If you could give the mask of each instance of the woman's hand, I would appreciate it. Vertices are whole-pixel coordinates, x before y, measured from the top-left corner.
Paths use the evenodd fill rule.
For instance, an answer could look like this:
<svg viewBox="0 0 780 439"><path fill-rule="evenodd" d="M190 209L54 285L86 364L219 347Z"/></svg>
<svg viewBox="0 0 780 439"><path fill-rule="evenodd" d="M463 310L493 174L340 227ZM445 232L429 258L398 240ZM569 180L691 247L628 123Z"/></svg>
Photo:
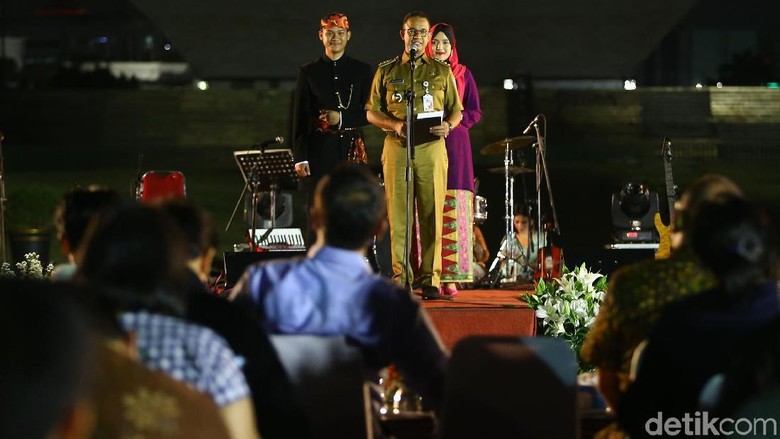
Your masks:
<svg viewBox="0 0 780 439"><path fill-rule="evenodd" d="M431 134L441 137L446 138L449 134L452 128L452 126L449 122L445 120L439 125L434 126L430 128Z"/></svg>

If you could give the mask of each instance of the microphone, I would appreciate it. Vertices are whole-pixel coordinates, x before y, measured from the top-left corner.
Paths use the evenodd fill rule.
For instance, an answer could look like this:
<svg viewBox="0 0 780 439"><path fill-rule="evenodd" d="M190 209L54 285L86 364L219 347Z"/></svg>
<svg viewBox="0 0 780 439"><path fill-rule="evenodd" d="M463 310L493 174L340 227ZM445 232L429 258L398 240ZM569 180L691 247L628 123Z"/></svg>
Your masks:
<svg viewBox="0 0 780 439"><path fill-rule="evenodd" d="M536 115L535 117L529 124L522 133L524 135L526 135L533 127L538 121L540 115Z"/></svg>
<svg viewBox="0 0 780 439"><path fill-rule="evenodd" d="M260 149L263 150L268 146L274 144L280 144L284 142L284 137L280 136L277 136L277 137L261 142L256 146Z"/></svg>
<svg viewBox="0 0 780 439"><path fill-rule="evenodd" d="M412 43L412 44L409 51L411 59L414 59L416 56L417 52L419 49L419 44L415 42L416 43Z"/></svg>

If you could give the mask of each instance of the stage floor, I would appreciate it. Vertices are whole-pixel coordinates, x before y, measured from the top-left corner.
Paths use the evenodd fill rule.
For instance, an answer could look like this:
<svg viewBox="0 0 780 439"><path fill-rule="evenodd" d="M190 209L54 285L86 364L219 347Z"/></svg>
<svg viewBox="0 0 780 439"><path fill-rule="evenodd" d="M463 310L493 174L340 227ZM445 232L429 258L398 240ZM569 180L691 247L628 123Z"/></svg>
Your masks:
<svg viewBox="0 0 780 439"><path fill-rule="evenodd" d="M451 308L461 308L466 307L473 308L486 307L490 308L501 307L507 307L511 308L520 307L527 307L526 303L517 299L521 294L532 293L534 288L532 284L524 284L515 289L460 289L458 295L451 301L441 300L427 301L423 301L423 305L426 309Z"/></svg>
<svg viewBox="0 0 780 439"><path fill-rule="evenodd" d="M423 305L437 329L445 346L451 350L457 342L467 336L480 335L534 336L536 332L536 320L534 311L517 298L522 294L533 292L533 284L519 286L518 289L492 289L460 290L458 295L451 301L438 300L434 301L422 301Z"/></svg>

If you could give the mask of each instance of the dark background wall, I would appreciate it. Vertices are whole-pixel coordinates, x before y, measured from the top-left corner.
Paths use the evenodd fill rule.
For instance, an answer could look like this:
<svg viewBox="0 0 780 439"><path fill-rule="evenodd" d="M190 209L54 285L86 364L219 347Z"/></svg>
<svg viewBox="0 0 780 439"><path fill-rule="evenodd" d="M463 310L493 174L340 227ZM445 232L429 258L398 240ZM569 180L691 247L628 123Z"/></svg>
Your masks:
<svg viewBox="0 0 780 439"><path fill-rule="evenodd" d="M485 111L483 121L471 131L477 173L490 206L486 234L494 251L503 230L504 178L485 169L501 165L502 156L480 156L482 146L519 134L537 112L547 115L549 173L565 243L573 247L599 247L610 241L609 196L628 181L642 181L663 193L663 169L658 155L662 136L673 138L675 181L682 187L703 172L722 172L736 179L752 197L778 212L778 95L780 32L775 24L780 2L752 0L619 1L615 0L536 2L432 2L276 1L226 0L218 3L195 0L0 0L0 35L23 39L25 51L19 64L10 66L6 58L0 71L0 129L5 133L4 154L10 208L21 204L14 191L32 186L58 195L74 185L104 183L127 193L140 172L152 169L179 169L187 176L188 194L211 211L224 228L243 185L231 152L250 148L255 142L288 133L291 86L298 65L322 54L316 36L318 16L337 9L349 13L355 34L347 50L371 64L396 55L401 48L398 32L402 15L412 9L425 9L434 21L445 20L457 26L461 59L474 70ZM111 78L106 71L77 75L81 63L116 61L180 62L189 65L188 74L151 83ZM370 127L367 135L372 164L378 169L382 134ZM246 226L238 223L222 235L225 248L240 240ZM517 193L532 192L534 175L518 176ZM534 150L524 147L515 157L533 166ZM203 93L193 87L195 79L207 79L212 88ZM519 88L508 92L499 87L505 77L515 80ZM636 78L637 91L620 90L623 79ZM296 225L303 225L303 212L296 212Z"/></svg>
<svg viewBox="0 0 780 439"><path fill-rule="evenodd" d="M250 148L257 142L287 132L290 93L276 90L212 90L205 92L185 90L154 91L70 91L42 92L0 91L0 119L3 123L6 181L11 207L15 202L15 191L27 185L44 186L59 194L76 185L107 184L130 196L130 186L140 171L180 169L187 176L188 195L213 213L220 227L224 228L244 184L231 153ZM672 137L674 181L682 187L704 172L721 172L734 178L746 191L780 218L779 179L775 170L780 160L780 91L754 87L717 89L663 88L628 91L564 90L534 90L534 105L549 120L547 141L549 174L565 246L598 248L611 241L610 196L629 181L644 182L664 196L663 165L659 154L662 136ZM495 251L504 229L504 177L485 170L502 165L503 156L478 154L481 148L514 133L507 127L529 121L510 121L509 105L517 96L501 89L486 87L480 89L485 117L472 131L476 173L481 181L480 193L489 200L489 218L484 228L490 247ZM369 127L367 134L371 163L379 171L381 132ZM247 226L239 219L222 238L225 248L241 240ZM519 199L525 187L529 198L535 198L533 173L517 177L516 190ZM525 160L530 167L534 164L534 152L530 147L515 151L515 161ZM305 227L303 212L295 211L295 226ZM547 212L549 203L545 193L542 205Z"/></svg>

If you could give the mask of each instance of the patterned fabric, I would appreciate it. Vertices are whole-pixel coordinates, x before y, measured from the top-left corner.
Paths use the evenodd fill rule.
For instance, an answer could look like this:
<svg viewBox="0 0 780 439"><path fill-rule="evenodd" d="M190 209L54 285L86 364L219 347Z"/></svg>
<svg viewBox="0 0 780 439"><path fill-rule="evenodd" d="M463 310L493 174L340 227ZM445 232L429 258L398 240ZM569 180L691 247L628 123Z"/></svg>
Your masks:
<svg viewBox="0 0 780 439"><path fill-rule="evenodd" d="M217 407L209 397L159 371L152 371L140 363L106 345L100 345L97 357L93 397L96 410L96 422L91 438L134 439L225 439L230 437Z"/></svg>
<svg viewBox="0 0 780 439"><path fill-rule="evenodd" d="M349 30L350 29L348 17L346 15L339 13L334 13L321 20L320 24L322 29L329 29L333 27L340 27L344 29Z"/></svg>
<svg viewBox="0 0 780 439"><path fill-rule="evenodd" d="M207 328L191 324L174 317L140 311L121 314L121 323L125 330L136 333L141 360L150 369L163 371L177 380L185 382L211 397L218 406L225 406L236 401L250 396L250 392L240 368L239 361L223 339Z"/></svg>
<svg viewBox="0 0 780 439"><path fill-rule="evenodd" d="M353 138L349 153L347 159L349 162L361 164L368 164L368 160L364 137L363 132L358 130Z"/></svg>
<svg viewBox="0 0 780 439"><path fill-rule="evenodd" d="M680 298L705 291L716 286L716 279L710 271L704 268L690 249L684 249L665 260L648 260L621 269L611 275L606 296L595 322L586 338L581 352L582 358L600 368L616 371L620 382L619 388L621 395L626 392L629 382L630 364L633 352L637 345L648 336L659 316L664 305Z"/></svg>
<svg viewBox="0 0 780 439"><path fill-rule="evenodd" d="M703 292L714 287L717 282L713 274L702 266L698 259L688 247L663 260L647 260L621 269L611 275L605 300L601 306L597 317L583 344L581 355L584 360L600 368L618 372L620 399L625 394L630 383L629 377L631 361L635 348L650 334L665 305L683 297ZM619 428L616 423L612 423L595 435L599 439L625 439L629 436Z"/></svg>
<svg viewBox="0 0 780 439"><path fill-rule="evenodd" d="M442 272L441 281L446 282L473 282L473 274L471 265L473 241L473 193L465 190L448 190L445 201L442 243Z"/></svg>

